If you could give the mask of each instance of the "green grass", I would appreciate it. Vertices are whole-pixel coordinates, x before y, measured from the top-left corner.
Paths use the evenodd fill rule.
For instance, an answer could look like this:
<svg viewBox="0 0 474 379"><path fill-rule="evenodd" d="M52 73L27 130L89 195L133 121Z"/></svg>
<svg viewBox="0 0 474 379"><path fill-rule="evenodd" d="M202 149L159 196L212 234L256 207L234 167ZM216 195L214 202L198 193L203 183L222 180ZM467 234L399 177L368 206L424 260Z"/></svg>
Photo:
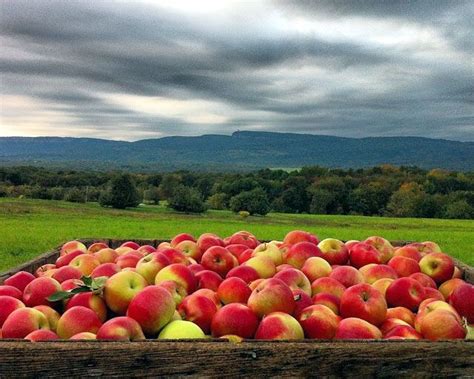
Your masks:
<svg viewBox="0 0 474 379"><path fill-rule="evenodd" d="M0 271L17 265L53 248L64 241L79 238L112 238L131 239L135 238L168 239L178 233L187 232L198 235L204 232L214 232L222 236L227 236L239 230L247 230L253 233L260 239L282 239L287 232L294 229L302 229L315 233L321 238L332 237L345 240L354 239L362 239L372 235L380 235L390 240L433 241L438 242L443 250L469 264L474 265L474 220L404 219L352 216L301 215L272 213L264 217L250 217L246 219L227 211L210 211L203 215L188 215L175 213L161 206L146 206L132 210L104 209L93 203L83 204L76 204L59 201L48 201L24 199L0 199Z"/></svg>

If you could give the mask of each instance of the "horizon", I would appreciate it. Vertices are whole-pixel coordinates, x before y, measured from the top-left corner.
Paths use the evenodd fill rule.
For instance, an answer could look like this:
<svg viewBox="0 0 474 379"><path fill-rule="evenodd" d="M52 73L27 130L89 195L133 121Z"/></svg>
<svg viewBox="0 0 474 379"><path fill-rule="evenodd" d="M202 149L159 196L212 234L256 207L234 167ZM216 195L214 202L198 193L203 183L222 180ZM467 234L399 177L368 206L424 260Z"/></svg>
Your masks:
<svg viewBox="0 0 474 379"><path fill-rule="evenodd" d="M474 2L467 0L442 1L390 2L327 0L267 0L246 2L145 0L112 2L85 0L80 2L8 0L1 3L0 52L0 137L48 137L95 138L129 142L175 136L230 135L236 130L320 135L348 138L417 137L474 143L472 62L474 58Z"/></svg>

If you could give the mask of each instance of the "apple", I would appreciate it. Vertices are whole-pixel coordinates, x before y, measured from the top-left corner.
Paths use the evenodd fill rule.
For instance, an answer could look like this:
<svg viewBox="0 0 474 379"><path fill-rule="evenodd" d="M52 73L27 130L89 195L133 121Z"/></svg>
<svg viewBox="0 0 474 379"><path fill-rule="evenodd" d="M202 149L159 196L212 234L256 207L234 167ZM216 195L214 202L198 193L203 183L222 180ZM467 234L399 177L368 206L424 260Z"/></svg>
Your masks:
<svg viewBox="0 0 474 379"><path fill-rule="evenodd" d="M94 256L101 264L106 263L114 263L119 256L119 254L113 249L109 248L105 248L98 251L93 254Z"/></svg>
<svg viewBox="0 0 474 379"><path fill-rule="evenodd" d="M27 285L23 293L23 300L24 304L28 307L32 307L38 305L51 305L47 298L52 295L56 292L61 290L61 284L54 279L47 277L41 277L35 279Z"/></svg>
<svg viewBox="0 0 474 379"><path fill-rule="evenodd" d="M302 241L304 242L299 242L292 245L290 247L283 255L283 262L291 265L298 269L301 269L308 258L313 257L321 256L322 254L318 246L310 242Z"/></svg>
<svg viewBox="0 0 474 379"><path fill-rule="evenodd" d="M204 233L198 238L197 243L200 249L203 253L207 251L210 247L216 246L220 246L223 247L224 243L221 238L216 235L217 234L209 233Z"/></svg>
<svg viewBox="0 0 474 379"><path fill-rule="evenodd" d="M27 285L33 280L36 279L34 275L28 272L24 271L19 271L5 280L3 284L17 288L22 293Z"/></svg>
<svg viewBox="0 0 474 379"><path fill-rule="evenodd" d="M105 249L109 247L106 243L102 242L97 242L92 244L91 244L87 250L87 253L92 254L93 254L103 249Z"/></svg>
<svg viewBox="0 0 474 379"><path fill-rule="evenodd" d="M298 321L292 316L283 312L273 312L264 317L260 323L255 334L255 339L272 340L297 340L304 339L304 332L302 327Z"/></svg>
<svg viewBox="0 0 474 379"><path fill-rule="evenodd" d="M249 266L237 266L229 271L226 276L226 278L235 277L237 277L241 279L248 284L253 281L259 279L260 279L260 277L258 273L253 267Z"/></svg>
<svg viewBox="0 0 474 379"><path fill-rule="evenodd" d="M393 256L401 256L412 259L418 262L421 260L422 256L419 250L413 246L408 245L404 245L406 246L399 247L394 250L394 252Z"/></svg>
<svg viewBox="0 0 474 379"><path fill-rule="evenodd" d="M23 338L33 331L41 329L50 329L48 322L43 313L33 308L18 308L8 315L2 326L2 337L6 339L13 338Z"/></svg>
<svg viewBox="0 0 474 379"><path fill-rule="evenodd" d="M154 284L156 276L159 271L170 264L170 260L166 256L159 252L155 252L145 256L141 258L138 262L136 266L136 272L143 276L149 284Z"/></svg>
<svg viewBox="0 0 474 379"><path fill-rule="evenodd" d="M382 295L386 296L386 290L395 279L387 278L382 278L372 283L372 287L379 291Z"/></svg>
<svg viewBox="0 0 474 379"><path fill-rule="evenodd" d="M110 277L117 273L121 271L121 269L117 264L113 263L102 263L93 270L90 276L93 278L104 277Z"/></svg>
<svg viewBox="0 0 474 379"><path fill-rule="evenodd" d="M363 276L366 283L371 284L380 279L384 278L397 279L398 276L395 270L391 267L387 265L383 264L377 264L373 263L361 267L359 270Z"/></svg>
<svg viewBox="0 0 474 379"><path fill-rule="evenodd" d="M305 337L312 339L333 339L336 333L341 318L335 314L327 307L321 304L317 304L305 308L299 315L298 319L304 331Z"/></svg>
<svg viewBox="0 0 474 379"><path fill-rule="evenodd" d="M175 246L175 249L179 251L183 254L188 258L192 258L196 260L200 260L202 255L202 252L200 248L197 243L197 242L189 240L184 240L179 243L179 244Z"/></svg>
<svg viewBox="0 0 474 379"><path fill-rule="evenodd" d="M86 254L81 250L76 250L71 252L66 255L61 256L56 260L55 265L58 268L69 265L69 264L72 260L78 256Z"/></svg>
<svg viewBox="0 0 474 379"><path fill-rule="evenodd" d="M197 281L197 287L198 289L203 288L207 288L216 291L223 280L221 276L217 273L213 271L205 269L195 274L195 277Z"/></svg>
<svg viewBox="0 0 474 379"><path fill-rule="evenodd" d="M68 264L68 265L76 268L85 276L90 276L93 270L101 264L100 262L94 255L90 254L85 254L77 256Z"/></svg>
<svg viewBox="0 0 474 379"><path fill-rule="evenodd" d="M124 315L129 305L134 296L148 285L148 283L145 278L136 272L130 271L122 271L108 278L104 287L104 298L108 307L117 314Z"/></svg>
<svg viewBox="0 0 474 379"><path fill-rule="evenodd" d="M284 238L283 243L289 245L293 245L299 242L308 242L312 243L316 245L319 243L318 237L315 235L305 231L297 230L293 230L286 234Z"/></svg>
<svg viewBox="0 0 474 379"><path fill-rule="evenodd" d="M464 283L456 287L451 294L450 299L450 303L457 311L461 316L466 318L469 324L474 323L474 286L468 283Z"/></svg>
<svg viewBox="0 0 474 379"><path fill-rule="evenodd" d="M267 256L258 256L249 259L242 265L249 266L255 269L260 277L265 279L270 278L274 276L276 272L276 267L273 260Z"/></svg>
<svg viewBox="0 0 474 379"><path fill-rule="evenodd" d="M136 320L140 325L144 333L151 335L156 335L162 327L163 327L170 321L174 314L175 308L175 302L172 296L165 288L156 285L152 285L143 289L135 295L128 306L127 315L129 317Z"/></svg>
<svg viewBox="0 0 474 379"><path fill-rule="evenodd" d="M362 274L355 268L351 266L339 266L335 268L334 267L329 277L338 281L347 288L352 286L358 284L364 283L364 278Z"/></svg>
<svg viewBox="0 0 474 379"><path fill-rule="evenodd" d="M385 334L384 338L389 339L394 339L400 337L403 339L413 339L418 340L423 338L423 336L410 326L408 325L400 325L395 327L386 334Z"/></svg>
<svg viewBox="0 0 474 379"><path fill-rule="evenodd" d="M394 307L401 306L409 309L413 311L417 311L418 307L423 300L425 295L424 287L417 281L411 278L405 277L394 280L386 290L386 299L389 306Z"/></svg>
<svg viewBox="0 0 474 379"><path fill-rule="evenodd" d="M194 275L195 274L198 272L205 270L203 266L199 263L193 263L189 265L188 266L188 267Z"/></svg>
<svg viewBox="0 0 474 379"><path fill-rule="evenodd" d="M452 292L459 286L466 283L465 281L459 278L453 278L446 281L440 285L438 289L442 294L445 299L445 300L449 302Z"/></svg>
<svg viewBox="0 0 474 379"><path fill-rule="evenodd" d="M328 293L333 295L340 299L346 288L346 287L337 280L329 277L324 277L316 280L311 284L312 296L314 296L320 293Z"/></svg>
<svg viewBox="0 0 474 379"><path fill-rule="evenodd" d="M452 312L460 324L462 321L460 316L457 312L456 309L449 304L442 300L426 299L420 304L418 312L415 318L414 326L417 331L421 333L421 324L424 318L428 314L436 310L441 309Z"/></svg>
<svg viewBox="0 0 474 379"><path fill-rule="evenodd" d="M349 251L349 259L352 266L358 269L364 266L372 263L379 264L383 263L383 255L373 246L369 244L364 242L360 242L351 246L351 248Z"/></svg>
<svg viewBox="0 0 474 379"><path fill-rule="evenodd" d="M68 300L67 304L65 309L67 310L73 307L78 306L82 306L88 308L92 310L96 313L102 323L107 319L107 308L104 300L99 296L90 292L84 292L76 294Z"/></svg>
<svg viewBox="0 0 474 379"><path fill-rule="evenodd" d="M253 338L259 323L257 316L250 308L245 305L238 303L230 303L219 309L213 318L211 325L212 337L220 337L226 335L236 335L242 338Z"/></svg>
<svg viewBox="0 0 474 379"><path fill-rule="evenodd" d="M170 248L172 247L170 243L165 241L164 241L160 243L159 243L156 249L157 252L166 248Z"/></svg>
<svg viewBox="0 0 474 379"><path fill-rule="evenodd" d="M425 254L432 253L441 253L442 251L438 244L434 242L430 241L424 241L423 243L422 241L423 248L424 246L423 251Z"/></svg>
<svg viewBox="0 0 474 379"><path fill-rule="evenodd" d="M22 300L22 295L23 297L22 291L15 287L7 285L0 285L0 296L8 296L16 298L20 300Z"/></svg>
<svg viewBox="0 0 474 379"><path fill-rule="evenodd" d="M266 256L272 259L275 265L276 266L277 266L283 263L283 256L282 252L279 248L275 243L263 243L259 245L253 250L252 257L263 256L261 255Z"/></svg>
<svg viewBox="0 0 474 379"><path fill-rule="evenodd" d="M71 340L95 340L97 339L96 334L88 332L81 332L69 338Z"/></svg>
<svg viewBox="0 0 474 379"><path fill-rule="evenodd" d="M263 281L253 290L248 300L247 306L259 317L262 317L271 313L279 311L291 314L293 313L295 306L295 301L291 290L282 280L275 278L271 278Z"/></svg>
<svg viewBox="0 0 474 379"><path fill-rule="evenodd" d="M44 314L47 320L49 325L49 329L55 332L57 328L57 324L61 316L56 310L49 306L45 305L40 305L33 307L33 308L39 311Z"/></svg>
<svg viewBox="0 0 474 379"><path fill-rule="evenodd" d="M253 249L247 249L240 254L238 258L238 263L241 264L245 263L246 262L252 258L253 253ZM269 258L268 256L267 258Z"/></svg>
<svg viewBox="0 0 474 379"><path fill-rule="evenodd" d="M464 339L466 335L466 331L453 313L443 309L437 309L427 314L421 321L420 330L424 338L435 341L445 339Z"/></svg>
<svg viewBox="0 0 474 379"><path fill-rule="evenodd" d="M38 277L40 277L48 275L52 275L53 270L56 269L56 265L54 264L45 264L41 266L35 271L35 276Z"/></svg>
<svg viewBox="0 0 474 379"><path fill-rule="evenodd" d="M403 320L394 318L387 318L379 327L379 328L385 338L386 334L396 327L401 326L409 326L413 328L412 326Z"/></svg>
<svg viewBox="0 0 474 379"><path fill-rule="evenodd" d="M293 268L289 268L279 272L274 275L274 278L280 279L285 283L293 290L297 289L301 289L309 295L313 294L312 293L311 286L310 282L303 272L297 269Z"/></svg>
<svg viewBox="0 0 474 379"><path fill-rule="evenodd" d="M80 286L84 285L84 284L82 280L74 279L69 279L61 283L61 290L64 291L69 291Z"/></svg>
<svg viewBox="0 0 474 379"><path fill-rule="evenodd" d="M418 272L411 274L409 277L418 281L426 288L427 287L435 289L437 289L437 288L436 284L432 278L425 274L420 272Z"/></svg>
<svg viewBox="0 0 474 379"><path fill-rule="evenodd" d="M408 277L415 273L420 272L420 267L418 262L410 258L402 256L394 256L387 264L394 269L399 277Z"/></svg>
<svg viewBox="0 0 474 379"><path fill-rule="evenodd" d="M332 267L326 259L319 257L309 257L305 262L301 269L302 272L304 273L311 283L320 278L324 277L328 277L332 271Z"/></svg>
<svg viewBox="0 0 474 379"><path fill-rule="evenodd" d="M374 325L364 320L358 318L351 317L341 320L339 324L334 339L381 339L382 335L381 331Z"/></svg>
<svg viewBox="0 0 474 379"><path fill-rule="evenodd" d="M65 311L59 320L57 326L57 334L62 339L68 339L74 335L83 332L87 332L96 333L102 325L102 323L96 313L91 309L81 306L75 306Z"/></svg>
<svg viewBox="0 0 474 379"><path fill-rule="evenodd" d="M180 242L185 241L191 241L196 242L195 238L190 234L186 233L180 233L172 238L170 242L170 246L172 247L176 247Z"/></svg>
<svg viewBox="0 0 474 379"><path fill-rule="evenodd" d="M175 303L175 305L179 305L182 301L188 294L184 286L175 281L171 280L166 280L159 283L159 286L167 290L172 296Z"/></svg>
<svg viewBox="0 0 474 379"><path fill-rule="evenodd" d="M415 315L412 311L407 308L403 307L396 307L392 308L388 308L387 310L387 314L386 318L388 319L393 318L402 320L409 324L409 325L413 327L415 322Z"/></svg>
<svg viewBox="0 0 474 379"><path fill-rule="evenodd" d="M183 320L191 321L200 327L205 334L210 333L211 325L214 316L218 310L216 304L206 296L192 294L183 299L177 310Z"/></svg>
<svg viewBox="0 0 474 379"><path fill-rule="evenodd" d="M327 307L333 311L336 315L340 315L340 300L337 296L327 293L322 292L324 293L319 293L313 296L312 299L312 304L317 305L323 305Z"/></svg>
<svg viewBox="0 0 474 379"><path fill-rule="evenodd" d="M247 246L252 249L255 249L259 244L259 242L254 235L246 231L240 231L235 233L231 236L229 240L229 244L242 244Z"/></svg>
<svg viewBox="0 0 474 379"><path fill-rule="evenodd" d="M451 257L443 253L429 253L422 258L419 263L421 271L431 277L436 283L440 284L446 281L452 277L454 272L454 263Z"/></svg>
<svg viewBox="0 0 474 379"><path fill-rule="evenodd" d="M294 289L292 291L295 302L295 307L293 313L294 318L298 318L298 317L302 310L309 306L313 305L313 301L310 295L309 295L304 291L300 289Z"/></svg>
<svg viewBox="0 0 474 379"><path fill-rule="evenodd" d="M52 276L52 278L56 280L60 283L64 282L65 280L72 279L79 279L82 277L82 273L76 268L71 266L64 266L57 269Z"/></svg>
<svg viewBox="0 0 474 379"><path fill-rule="evenodd" d="M325 260L332 265L343 265L347 263L349 258L349 253L348 246L341 241L333 238L327 238L318 243L318 247L322 253L320 256Z"/></svg>
<svg viewBox="0 0 474 379"><path fill-rule="evenodd" d="M356 317L364 320L376 326L380 325L386 319L387 304L383 295L369 284L363 283L347 288L340 300L340 313L343 318Z"/></svg>
<svg viewBox="0 0 474 379"><path fill-rule="evenodd" d="M239 244L231 244L226 246L226 249L229 251L238 259L239 257L244 251L249 250L249 247L245 245Z"/></svg>
<svg viewBox="0 0 474 379"><path fill-rule="evenodd" d="M241 279L237 277L230 277L232 278L225 279L219 286L217 290L217 294L220 300L223 304L236 303L240 303L247 304L248 299L252 292L247 283Z"/></svg>
<svg viewBox="0 0 474 379"><path fill-rule="evenodd" d="M132 251L136 251L137 250L133 248L128 246L121 246L115 249L115 250L118 255L119 256L127 253Z"/></svg>
<svg viewBox="0 0 474 379"><path fill-rule="evenodd" d="M170 262L170 264L175 264L177 263L185 265L189 265L190 263L189 258L183 253L175 248L165 248L157 250L157 252L162 254L166 256Z"/></svg>
<svg viewBox="0 0 474 379"><path fill-rule="evenodd" d="M212 246L205 251L202 257L200 262L205 269L214 271L224 278L230 270L238 265L238 260L225 248L221 246Z"/></svg>
<svg viewBox="0 0 474 379"><path fill-rule="evenodd" d="M144 256L145 256L152 253L156 252L156 248L150 245L142 245L136 250L139 252L144 254Z"/></svg>
<svg viewBox="0 0 474 379"><path fill-rule="evenodd" d="M96 339L101 340L114 340L129 341L144 340L145 337L139 323L135 320L129 317L123 316L113 318L104 323L97 332Z"/></svg>
<svg viewBox="0 0 474 379"><path fill-rule="evenodd" d="M423 299L433 299L438 300L445 301L445 299L441 292L440 292L436 289L429 287L425 287L425 298Z"/></svg>
<svg viewBox="0 0 474 379"><path fill-rule="evenodd" d="M158 285L163 282L168 280L172 280L176 282L181 285L185 289L187 294L191 294L196 290L197 286L197 281L195 276L190 269L186 266L182 264L171 264L161 269L157 274L155 278L155 284Z"/></svg>
<svg viewBox="0 0 474 379"><path fill-rule="evenodd" d="M132 251L130 252L129 252L119 256L115 261L115 262L121 269L128 268L134 268L136 267L138 262L143 258L143 255L137 251Z"/></svg>
<svg viewBox="0 0 474 379"><path fill-rule="evenodd" d="M382 257L381 256L382 263L387 263L392 257L394 253L394 248L390 242L384 238L379 236L372 236L367 238L364 242L365 243L370 245L374 247L381 253Z"/></svg>
<svg viewBox="0 0 474 379"><path fill-rule="evenodd" d="M158 339L201 339L206 338L205 334L199 326L192 322L183 320L175 320L167 324L162 330L158 336Z"/></svg>
<svg viewBox="0 0 474 379"><path fill-rule="evenodd" d="M22 308L26 307L25 306L22 301L16 298L8 296L0 296L0 328L1 330L3 324L7 318L11 313L17 309Z"/></svg>
<svg viewBox="0 0 474 379"><path fill-rule="evenodd" d="M63 245L62 246L60 250L60 256L66 255L71 252L75 250L80 250L84 252L85 253L87 253L87 248L82 242L73 240L75 241L71 241L67 242Z"/></svg>
<svg viewBox="0 0 474 379"><path fill-rule="evenodd" d="M39 341L54 340L59 339L58 335L52 331L51 330L43 329L39 329L41 330L36 330L30 333L26 336L24 338L25 340L29 340L33 342Z"/></svg>
<svg viewBox="0 0 474 379"><path fill-rule="evenodd" d="M132 241L128 241L121 244L120 247L126 247L130 248L134 250L138 250L140 247L140 245L136 242Z"/></svg>

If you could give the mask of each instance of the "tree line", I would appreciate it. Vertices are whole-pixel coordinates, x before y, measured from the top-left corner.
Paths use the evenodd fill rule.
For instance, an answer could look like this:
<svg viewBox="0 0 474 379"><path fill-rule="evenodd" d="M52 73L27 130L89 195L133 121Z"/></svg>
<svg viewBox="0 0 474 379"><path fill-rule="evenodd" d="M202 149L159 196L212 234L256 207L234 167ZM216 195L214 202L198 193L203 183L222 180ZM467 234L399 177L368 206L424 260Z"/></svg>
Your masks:
<svg viewBox="0 0 474 379"><path fill-rule="evenodd" d="M98 202L102 205L118 208L133 207L141 203L156 204L163 200L167 201L169 207L182 212L203 212L209 209L225 209L259 215L264 215L271 211L290 213L373 215L383 216L474 219L474 173L435 169L430 171L414 167L383 165L364 169L332 169L315 166L289 171L278 169L266 169L244 173L210 173L186 171L179 171L168 173L133 173L57 170L32 167L0 167L0 197L21 197L70 201L75 202Z"/></svg>

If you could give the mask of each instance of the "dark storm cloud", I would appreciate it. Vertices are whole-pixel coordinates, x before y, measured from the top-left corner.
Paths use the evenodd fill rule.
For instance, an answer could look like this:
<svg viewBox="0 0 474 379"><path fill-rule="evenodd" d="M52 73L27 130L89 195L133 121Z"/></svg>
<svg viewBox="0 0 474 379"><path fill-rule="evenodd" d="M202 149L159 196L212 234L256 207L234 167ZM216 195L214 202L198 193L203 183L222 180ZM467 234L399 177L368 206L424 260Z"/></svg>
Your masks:
<svg viewBox="0 0 474 379"><path fill-rule="evenodd" d="M473 8L470 2L320 1L276 1L242 8L242 4L209 17L148 3L39 1L5 1L1 3L1 24L2 50L0 54L1 92L14 103L18 97L40 102L45 111L61 112L69 121L64 130L74 125L75 134L82 127L97 128L97 135L131 139L155 135L218 133L228 134L237 129L251 129L332 134L344 136L388 135L417 135L474 141L474 129L471 109L473 97L469 16ZM173 104L156 102L156 112L137 108L135 101L154 97L193 102L206 101L205 106L199 109L210 122L195 122L180 104L176 111ZM370 23L391 20L382 36L371 34L370 38L350 38L329 27L352 17L364 18L354 27L371 29ZM411 34L408 41L396 39L405 22L421 35L421 43ZM21 131L22 117L7 113L4 124ZM53 121L49 134L61 134L61 121ZM308 25L299 25L295 18L304 18ZM321 21L334 23L327 27L318 25ZM114 94L123 95L118 103Z"/></svg>

